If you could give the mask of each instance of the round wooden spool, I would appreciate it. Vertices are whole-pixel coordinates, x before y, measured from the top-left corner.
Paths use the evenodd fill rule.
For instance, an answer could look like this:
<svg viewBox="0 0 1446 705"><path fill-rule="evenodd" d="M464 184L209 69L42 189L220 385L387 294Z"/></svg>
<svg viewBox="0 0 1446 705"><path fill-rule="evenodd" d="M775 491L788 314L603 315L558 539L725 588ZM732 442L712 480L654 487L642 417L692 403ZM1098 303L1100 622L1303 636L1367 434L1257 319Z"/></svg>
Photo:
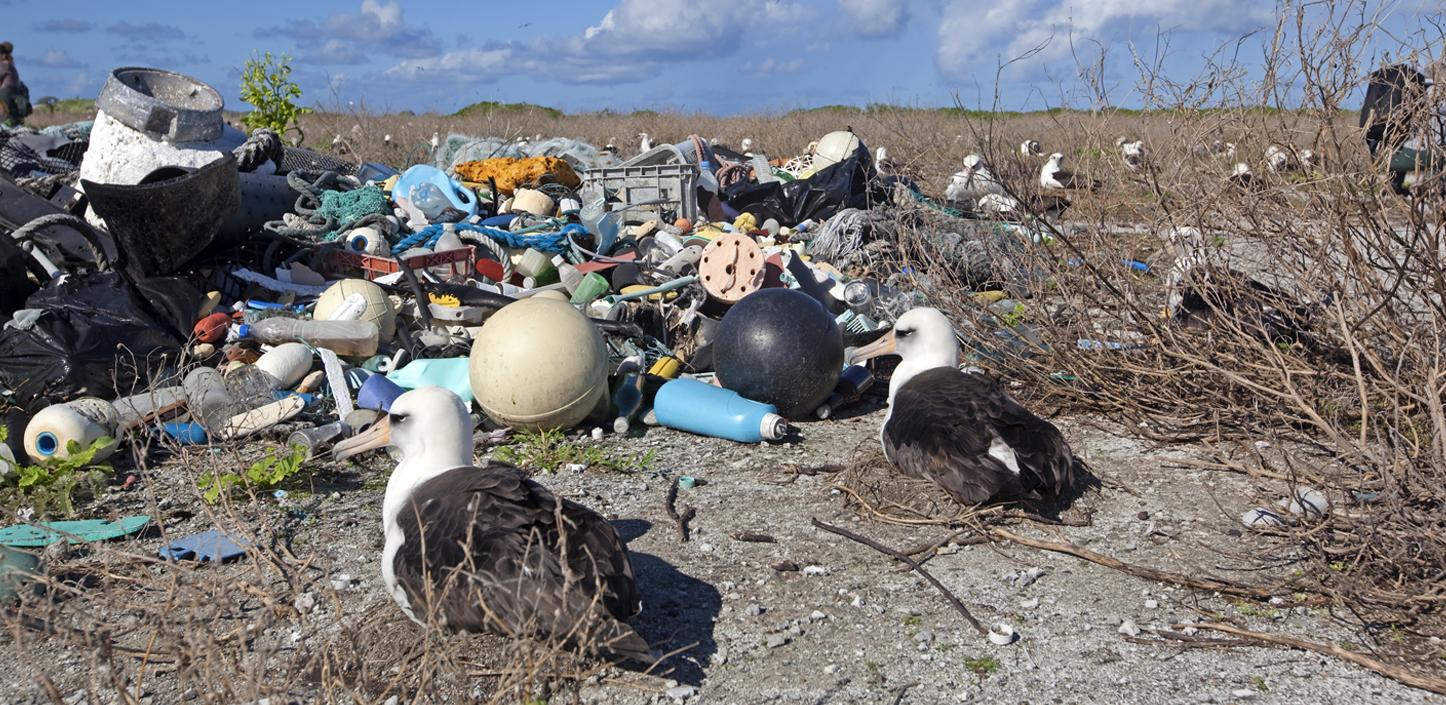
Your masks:
<svg viewBox="0 0 1446 705"><path fill-rule="evenodd" d="M699 276L705 290L713 297L730 304L738 301L761 288L764 280L765 262L759 247L750 237L736 233L728 233L714 240L705 247L699 265Z"/></svg>

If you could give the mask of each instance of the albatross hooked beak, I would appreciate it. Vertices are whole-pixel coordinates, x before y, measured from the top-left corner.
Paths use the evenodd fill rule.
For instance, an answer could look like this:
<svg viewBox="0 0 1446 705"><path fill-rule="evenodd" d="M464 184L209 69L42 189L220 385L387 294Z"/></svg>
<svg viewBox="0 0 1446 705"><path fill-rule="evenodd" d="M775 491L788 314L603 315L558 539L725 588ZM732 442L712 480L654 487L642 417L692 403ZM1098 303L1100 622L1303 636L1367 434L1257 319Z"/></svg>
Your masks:
<svg viewBox="0 0 1446 705"><path fill-rule="evenodd" d="M337 443L332 450L332 456L334 460L339 461L362 453L371 450L388 446L391 442L391 426L390 417L383 417L362 433Z"/></svg>
<svg viewBox="0 0 1446 705"><path fill-rule="evenodd" d="M855 349L850 360L850 364L859 364L870 359L896 353L896 338L894 330L890 329L885 335L870 343Z"/></svg>

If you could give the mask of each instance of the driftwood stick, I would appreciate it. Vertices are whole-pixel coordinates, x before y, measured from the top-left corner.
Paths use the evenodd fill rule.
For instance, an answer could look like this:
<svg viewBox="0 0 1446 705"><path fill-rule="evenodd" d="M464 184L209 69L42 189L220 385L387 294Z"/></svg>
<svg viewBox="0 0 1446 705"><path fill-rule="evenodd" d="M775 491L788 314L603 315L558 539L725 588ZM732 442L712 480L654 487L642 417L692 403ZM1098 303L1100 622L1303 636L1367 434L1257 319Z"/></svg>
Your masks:
<svg viewBox="0 0 1446 705"><path fill-rule="evenodd" d="M1350 651L1335 644L1326 644L1308 641L1292 637L1253 631L1223 623L1193 623L1186 626L1225 633L1264 644L1283 646L1335 657L1360 666L1405 685L1439 694L1446 694L1446 678L1421 673L1398 666L1386 663L1367 655Z"/></svg>
<svg viewBox="0 0 1446 705"><path fill-rule="evenodd" d="M1056 542L1022 536L1003 528L993 527L986 530L990 536L1028 547L1065 554L1146 579L1229 595L1257 600L1270 598L1279 592L1270 588L1244 585L1210 577L1194 577L1126 563L1106 555L1070 543Z"/></svg>
<svg viewBox="0 0 1446 705"><path fill-rule="evenodd" d="M686 543L689 539L689 530L688 523L696 514L696 510L692 506L684 505L681 514L677 508L677 500L679 489L677 482L672 481L665 497L664 507L668 515L674 522L680 541Z"/></svg>
<svg viewBox="0 0 1446 705"><path fill-rule="evenodd" d="M842 528L830 525L813 518L812 523L815 527L869 547L905 564L924 578L938 590L950 603L953 608L975 629L982 634L988 634L988 630L972 615L964 604L946 587L916 561L904 554L884 546L872 540Z"/></svg>

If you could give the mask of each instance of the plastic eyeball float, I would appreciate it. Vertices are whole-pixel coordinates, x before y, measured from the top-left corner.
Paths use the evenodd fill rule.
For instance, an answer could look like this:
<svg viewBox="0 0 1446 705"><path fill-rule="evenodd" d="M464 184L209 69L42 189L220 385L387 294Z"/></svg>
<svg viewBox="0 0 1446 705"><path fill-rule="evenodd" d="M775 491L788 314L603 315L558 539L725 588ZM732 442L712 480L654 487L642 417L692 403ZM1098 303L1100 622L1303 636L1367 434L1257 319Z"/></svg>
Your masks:
<svg viewBox="0 0 1446 705"><path fill-rule="evenodd" d="M344 279L333 284L325 290L317 300L314 310L314 317L318 320L332 320L339 314L344 318L369 321L376 324L383 340L390 340L395 333L396 313L382 288L371 281L360 279Z"/></svg>
<svg viewBox="0 0 1446 705"><path fill-rule="evenodd" d="M744 297L725 314L713 339L714 368L721 384L747 398L774 405L783 416L793 419L812 418L816 409L826 401L836 384L843 366L844 350L842 335L834 319L822 305L806 294L788 289L765 289Z"/></svg>
<svg viewBox="0 0 1446 705"><path fill-rule="evenodd" d="M503 425L534 430L572 427L583 421L596 406L608 399L606 345L598 330L564 299L551 296L547 292L509 304L490 316L475 338L469 361L470 383L477 403L490 418Z"/></svg>

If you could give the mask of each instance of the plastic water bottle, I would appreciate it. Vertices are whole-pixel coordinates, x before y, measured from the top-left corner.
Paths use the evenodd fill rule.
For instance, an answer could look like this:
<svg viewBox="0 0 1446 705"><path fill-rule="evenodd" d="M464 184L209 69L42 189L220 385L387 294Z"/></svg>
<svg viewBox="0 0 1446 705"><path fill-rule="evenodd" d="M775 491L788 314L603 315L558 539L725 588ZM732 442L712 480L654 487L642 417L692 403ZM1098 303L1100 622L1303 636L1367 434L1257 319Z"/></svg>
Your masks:
<svg viewBox="0 0 1446 705"><path fill-rule="evenodd" d="M783 439L789 426L774 406L746 399L735 392L691 379L675 379L664 384L658 391L654 405L657 421L664 426L694 433L748 443Z"/></svg>
<svg viewBox="0 0 1446 705"><path fill-rule="evenodd" d="M616 412L613 425L614 431L619 434L626 433L630 428L632 419L642 407L644 377L641 369L643 360L640 355L626 358L618 369L618 385L612 396L613 407Z"/></svg>
<svg viewBox="0 0 1446 705"><path fill-rule="evenodd" d="M720 185L713 171L710 161L706 160L702 160L699 165L699 172L698 185L710 193L715 194L719 193L721 189Z"/></svg>
<svg viewBox="0 0 1446 705"><path fill-rule="evenodd" d="M274 345L290 342L307 342L315 347L329 349L344 357L368 357L375 354L378 348L379 328L374 322L363 320L329 321L305 320L275 317L240 326L238 332L242 338L251 338L263 343Z"/></svg>
<svg viewBox="0 0 1446 705"><path fill-rule="evenodd" d="M302 446L305 450L305 459L309 460L317 456L326 449L353 434L353 429L344 421L339 420L331 423L295 431L288 437L287 446Z"/></svg>
<svg viewBox="0 0 1446 705"><path fill-rule="evenodd" d="M191 417L197 421L199 425L208 429L219 429L224 422L239 410L239 406L228 389L224 379L218 371L204 367L199 367L192 370L183 380L182 385Z"/></svg>
<svg viewBox="0 0 1446 705"><path fill-rule="evenodd" d="M816 416L820 419L829 419L836 410L855 402L872 386L874 379L868 368L861 365L849 365L841 374L834 391L824 405L817 409Z"/></svg>

